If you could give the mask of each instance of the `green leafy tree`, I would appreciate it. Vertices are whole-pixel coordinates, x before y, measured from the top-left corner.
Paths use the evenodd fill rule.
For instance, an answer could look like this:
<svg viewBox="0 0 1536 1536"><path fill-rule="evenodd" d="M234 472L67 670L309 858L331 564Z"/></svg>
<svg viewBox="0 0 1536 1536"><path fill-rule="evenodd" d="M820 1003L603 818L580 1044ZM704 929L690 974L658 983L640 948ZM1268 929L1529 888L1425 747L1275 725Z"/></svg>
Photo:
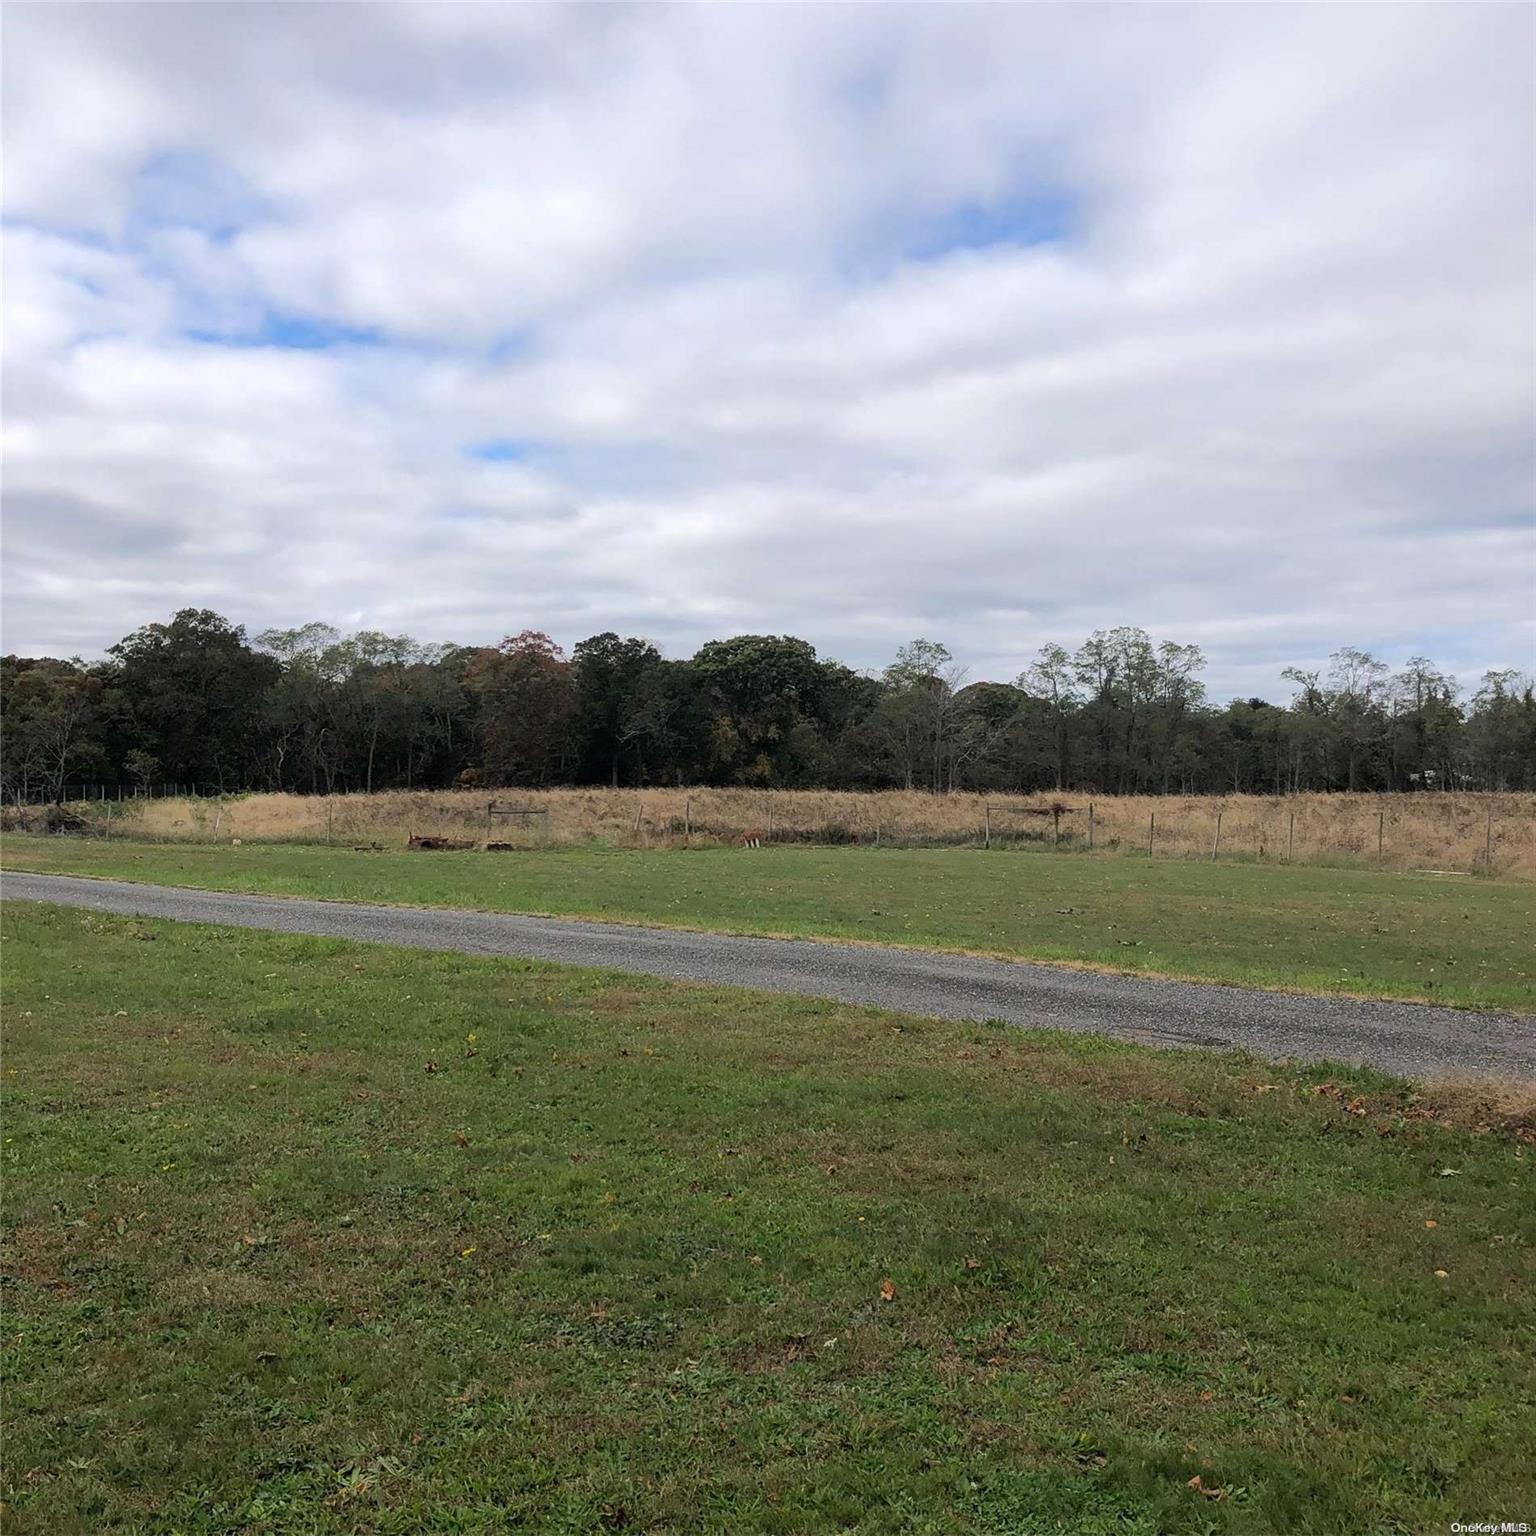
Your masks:
<svg viewBox="0 0 1536 1536"><path fill-rule="evenodd" d="M663 665L659 650L649 642L639 638L622 638L611 630L579 642L572 653L578 769L584 780L606 777L613 788L619 786L623 761L628 754L633 769L638 766L633 752L628 750L639 737L625 733L630 702L642 693L646 675Z"/></svg>
<svg viewBox="0 0 1536 1536"><path fill-rule="evenodd" d="M278 660L249 646L243 628L208 610L184 609L168 623L146 625L111 648L110 682L125 701L135 746L154 755L167 779L184 783L201 782L225 788L243 786L256 770L261 758L266 693L282 675Z"/></svg>

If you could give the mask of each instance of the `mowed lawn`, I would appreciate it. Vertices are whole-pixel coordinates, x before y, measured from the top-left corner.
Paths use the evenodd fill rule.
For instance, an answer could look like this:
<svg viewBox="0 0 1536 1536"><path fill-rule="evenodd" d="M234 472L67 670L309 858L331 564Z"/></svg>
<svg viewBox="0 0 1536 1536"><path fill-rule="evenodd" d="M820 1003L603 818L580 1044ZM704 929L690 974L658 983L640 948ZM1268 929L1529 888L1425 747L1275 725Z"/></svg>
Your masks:
<svg viewBox="0 0 1536 1536"><path fill-rule="evenodd" d="M281 845L202 847L11 837L3 849L6 866L243 891L372 902L458 906L766 934L846 939L971 951L1245 985L1433 1001L1459 1006L1536 1012L1536 884L1368 871L1013 852L787 848L644 852L579 849L501 854L370 852Z"/></svg>
<svg viewBox="0 0 1536 1536"><path fill-rule="evenodd" d="M1536 1414L1536 1151L1528 1121L1380 1078L953 1023L586 971L8 904L4 912L5 1526L16 1533L901 1532L1064 1533L1433 1531L1461 1518L1528 1519L1536 1501L1530 1433ZM286 853L240 867L280 874ZM1036 861L996 861L1020 882Z"/></svg>

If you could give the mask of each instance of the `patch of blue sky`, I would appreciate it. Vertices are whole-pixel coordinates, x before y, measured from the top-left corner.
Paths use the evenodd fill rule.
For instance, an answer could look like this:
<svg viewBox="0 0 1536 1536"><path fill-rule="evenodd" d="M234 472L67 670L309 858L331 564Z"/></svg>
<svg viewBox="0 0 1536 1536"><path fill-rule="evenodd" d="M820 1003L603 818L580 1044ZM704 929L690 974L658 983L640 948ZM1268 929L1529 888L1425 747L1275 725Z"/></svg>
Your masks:
<svg viewBox="0 0 1536 1536"><path fill-rule="evenodd" d="M1082 230L1082 212L1079 200L1063 188L1033 187L994 201L960 203L909 232L902 253L910 259L923 261L934 260L961 251L1010 247L1021 248L1066 242Z"/></svg>
<svg viewBox="0 0 1536 1536"><path fill-rule="evenodd" d="M890 61L877 57L870 57L844 74L838 82L838 94L846 105L857 115L874 115L884 110L890 99L893 70Z"/></svg>
<svg viewBox="0 0 1536 1536"><path fill-rule="evenodd" d="M333 349L383 346L387 339L377 328L355 327L314 317L268 309L251 324L226 328L189 327L182 332L188 339L205 344L245 348L280 348L313 351Z"/></svg>
<svg viewBox="0 0 1536 1536"><path fill-rule="evenodd" d="M570 442L508 436L465 443L460 451L468 457L489 464L515 465L531 469L575 495L597 496L630 494L641 488L649 492L683 491L697 484L704 468L694 456L672 445L649 442Z"/></svg>
<svg viewBox="0 0 1536 1536"><path fill-rule="evenodd" d="M490 463L525 463L539 451L541 446L536 440L505 437L480 441L465 445L464 452L468 457Z"/></svg>
<svg viewBox="0 0 1536 1536"><path fill-rule="evenodd" d="M228 241L247 225L272 214L272 210L237 172L215 159L198 153L171 151L153 155L140 168L135 178L126 235L129 243L145 238L156 230L173 227L194 229L215 241Z"/></svg>
<svg viewBox="0 0 1536 1536"><path fill-rule="evenodd" d="M486 350L485 355L490 362L503 362L524 356L531 350L533 343L533 330L528 327L521 327L499 334Z"/></svg>

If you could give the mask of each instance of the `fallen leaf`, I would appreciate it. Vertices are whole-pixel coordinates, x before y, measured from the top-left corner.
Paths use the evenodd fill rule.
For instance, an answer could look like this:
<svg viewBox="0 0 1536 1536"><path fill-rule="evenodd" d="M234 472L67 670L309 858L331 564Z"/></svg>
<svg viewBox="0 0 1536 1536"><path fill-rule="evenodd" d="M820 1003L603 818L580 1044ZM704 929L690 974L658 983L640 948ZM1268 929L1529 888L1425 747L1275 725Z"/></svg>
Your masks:
<svg viewBox="0 0 1536 1536"><path fill-rule="evenodd" d="M968 1271L973 1271L981 1268L981 1262L978 1258L970 1257L964 1258L964 1268Z"/></svg>
<svg viewBox="0 0 1536 1536"><path fill-rule="evenodd" d="M1423 1226L1427 1229L1435 1229L1437 1226L1437 1221L1433 1219L1426 1219Z"/></svg>
<svg viewBox="0 0 1536 1536"><path fill-rule="evenodd" d="M889 1303L894 1300L896 1292L893 1282L888 1278L882 1282L880 1289L881 1302Z"/></svg>
<svg viewBox="0 0 1536 1536"><path fill-rule="evenodd" d="M469 1143L469 1139L466 1133L462 1130L455 1130L453 1134L453 1138L456 1144L461 1147L468 1147Z"/></svg>
<svg viewBox="0 0 1536 1536"><path fill-rule="evenodd" d="M1226 1497L1226 1489L1219 1487L1208 1487L1204 1485L1200 1475L1198 1473L1187 1482L1186 1486L1212 1500L1220 1500Z"/></svg>
<svg viewBox="0 0 1536 1536"><path fill-rule="evenodd" d="M1448 1272L1443 1269L1436 1269L1434 1272L1435 1277L1442 1279L1448 1278Z"/></svg>

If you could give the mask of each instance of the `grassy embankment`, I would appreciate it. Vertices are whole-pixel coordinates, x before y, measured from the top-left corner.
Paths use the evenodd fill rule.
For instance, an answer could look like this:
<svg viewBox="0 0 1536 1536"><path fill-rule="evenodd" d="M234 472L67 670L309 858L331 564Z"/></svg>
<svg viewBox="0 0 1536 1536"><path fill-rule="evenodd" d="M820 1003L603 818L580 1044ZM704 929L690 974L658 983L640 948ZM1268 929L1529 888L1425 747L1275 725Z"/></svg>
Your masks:
<svg viewBox="0 0 1536 1536"><path fill-rule="evenodd" d="M3 846L6 867L87 874L240 891L388 903L461 906L719 930L935 947L1264 987L1433 1001L1467 1007L1536 1011L1536 887L1525 883L1330 869L989 855L972 850L708 849L685 853L569 849L510 853L370 853L277 845L231 848L12 837Z"/></svg>
<svg viewBox="0 0 1536 1536"><path fill-rule="evenodd" d="M19 1533L553 1531L967 1533L1419 1532L1471 1517L1523 1518L1536 1504L1528 1431L1536 1409L1531 1131L1483 1103L1428 1103L1388 1080L922 1020L829 1004L531 965L19 906L5 910L6 1523Z"/></svg>
<svg viewBox="0 0 1536 1536"><path fill-rule="evenodd" d="M1095 852L1145 858L1154 815L1157 858L1205 859L1211 852L1220 811L1222 859L1396 869L1432 868L1536 879L1536 794L1345 794L1099 797L1077 792L1033 796L727 789L394 791L330 797L264 793L217 799L152 800L113 806L129 836L197 841L268 841L403 844L410 832L483 839L488 798L549 811L529 824L498 822L494 835L520 843L576 846L598 841L614 847L667 847L689 843L735 842L748 829L786 843L872 843L935 846L979 844L989 820L993 843L1082 852L1088 842L1088 808L1093 804ZM1055 802L1068 808L1059 819L1043 813Z"/></svg>

